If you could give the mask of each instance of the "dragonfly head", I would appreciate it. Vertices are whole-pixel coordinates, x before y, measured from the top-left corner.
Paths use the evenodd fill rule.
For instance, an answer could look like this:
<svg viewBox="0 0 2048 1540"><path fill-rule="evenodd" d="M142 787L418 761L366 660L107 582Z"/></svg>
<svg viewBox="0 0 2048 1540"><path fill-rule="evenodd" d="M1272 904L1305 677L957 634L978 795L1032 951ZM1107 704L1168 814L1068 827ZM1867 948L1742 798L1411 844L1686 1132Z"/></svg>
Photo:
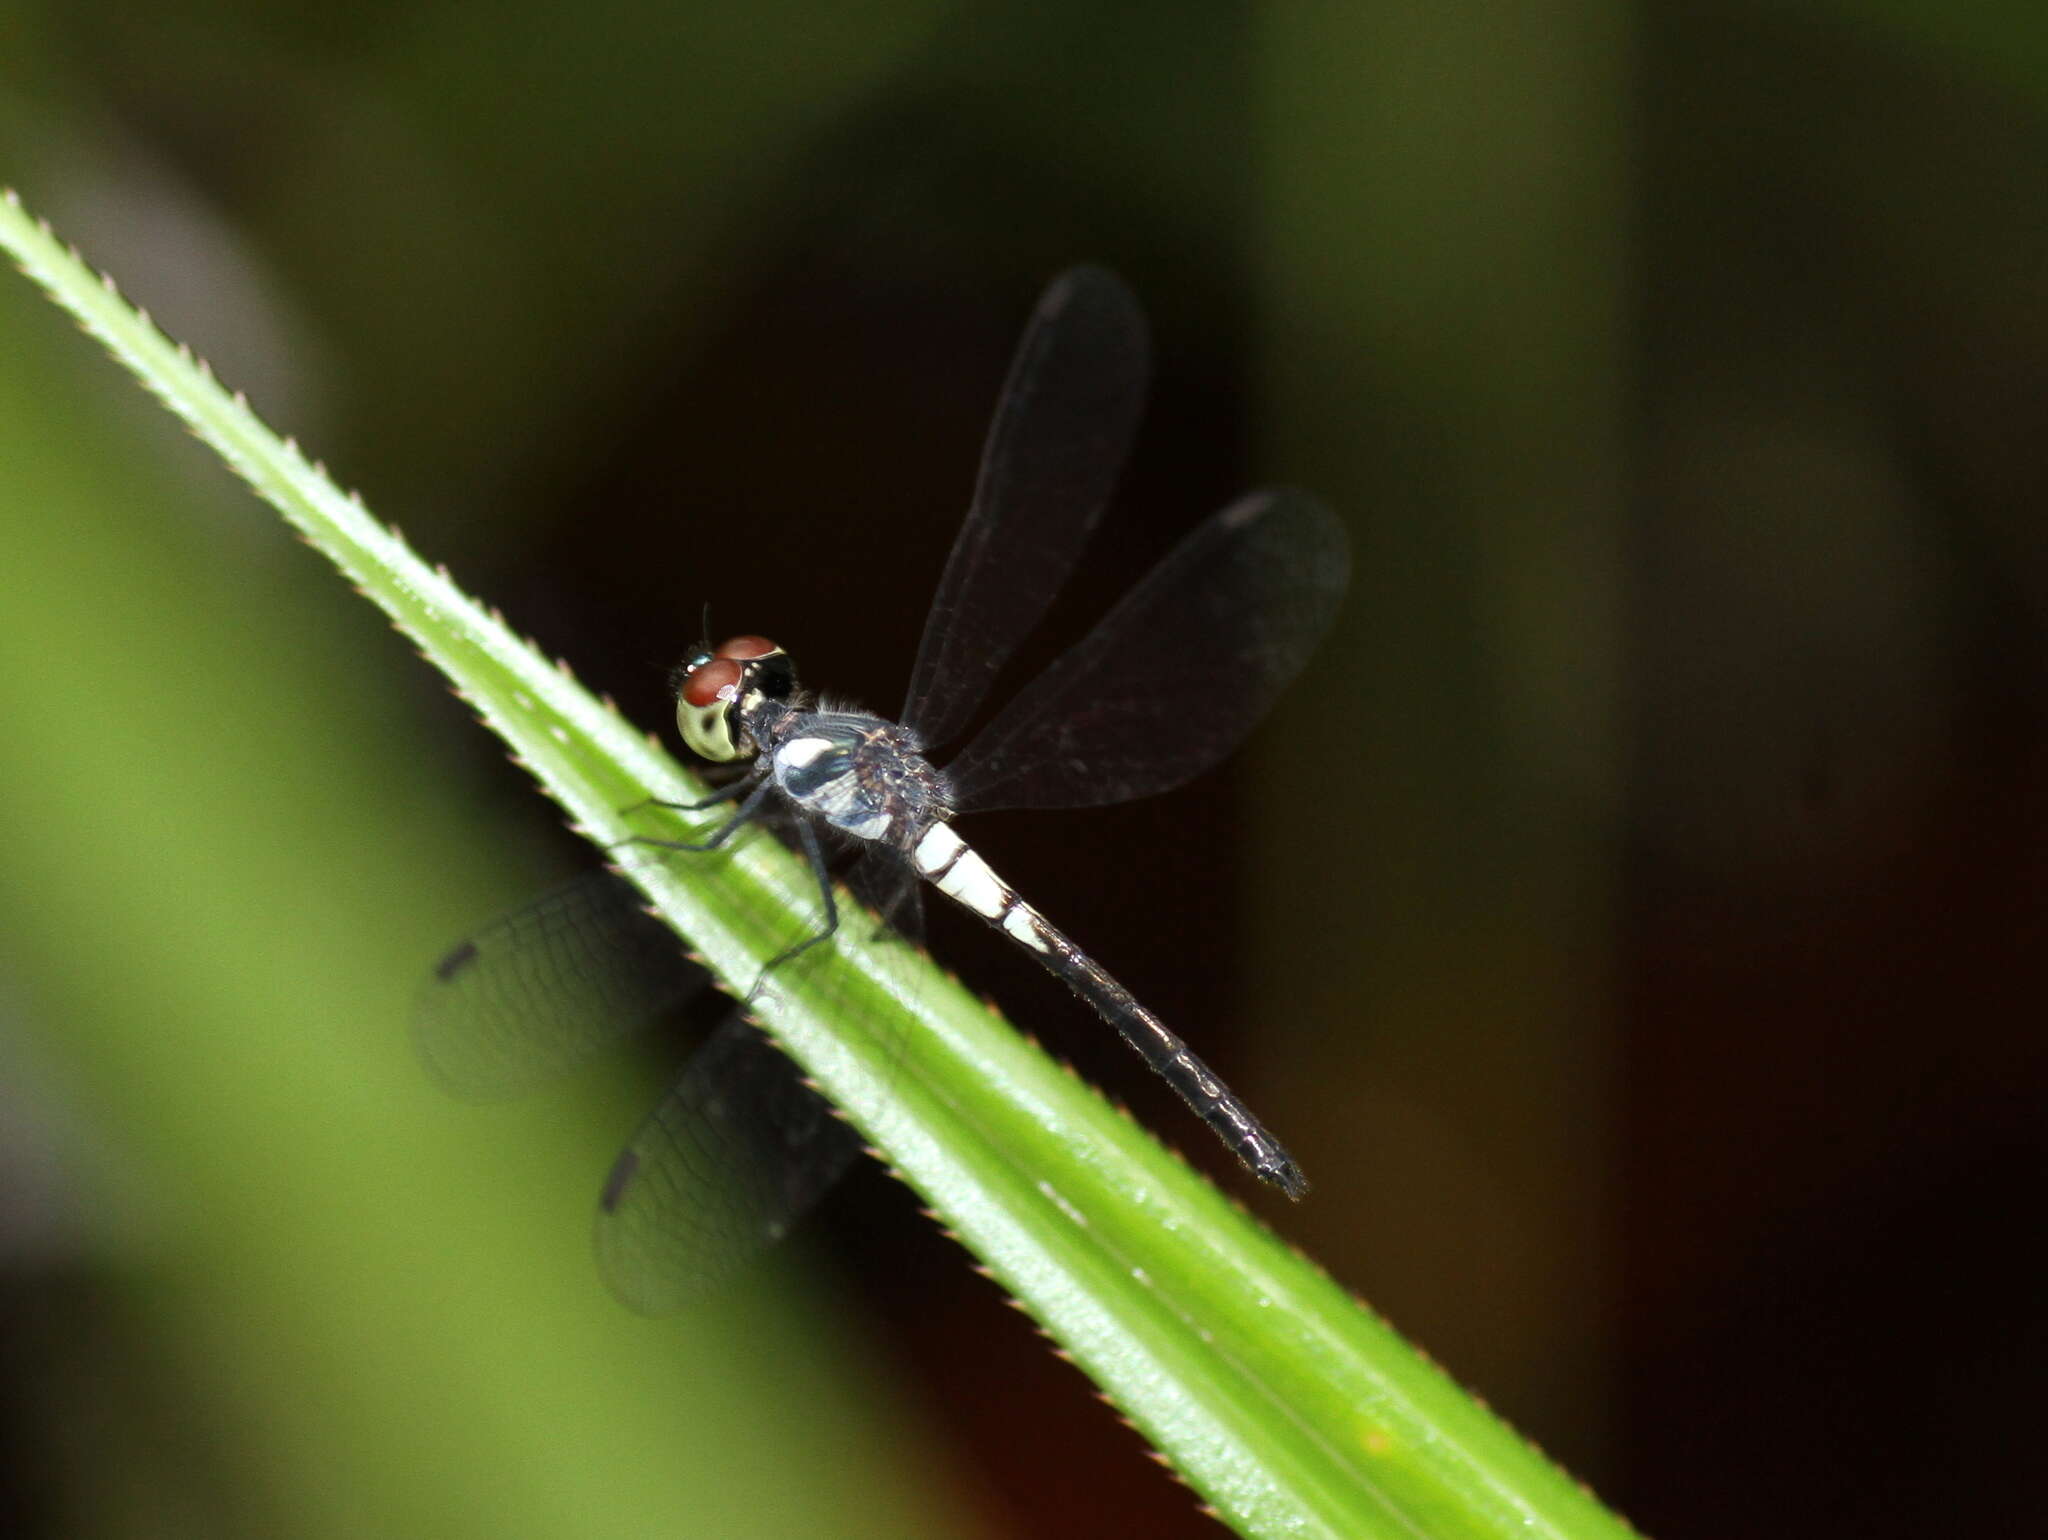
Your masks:
<svg viewBox="0 0 2048 1540"><path fill-rule="evenodd" d="M676 670L677 720L683 740L696 753L709 761L725 763L752 757L759 749L745 729L748 715L765 704L790 701L796 690L794 667L787 653L774 642L760 636L741 636L714 647L701 646Z"/></svg>

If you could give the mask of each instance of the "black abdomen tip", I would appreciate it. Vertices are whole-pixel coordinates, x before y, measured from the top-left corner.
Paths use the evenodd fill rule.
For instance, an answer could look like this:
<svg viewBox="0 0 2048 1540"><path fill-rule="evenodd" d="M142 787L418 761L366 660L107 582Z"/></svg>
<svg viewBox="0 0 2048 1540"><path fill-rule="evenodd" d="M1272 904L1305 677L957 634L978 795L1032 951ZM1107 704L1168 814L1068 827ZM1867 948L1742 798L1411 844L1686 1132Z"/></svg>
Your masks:
<svg viewBox="0 0 2048 1540"><path fill-rule="evenodd" d="M1310 1185L1306 1177L1292 1159L1283 1155L1271 1163L1263 1164L1256 1168L1258 1174L1262 1179L1279 1188L1292 1200L1299 1201L1309 1192Z"/></svg>

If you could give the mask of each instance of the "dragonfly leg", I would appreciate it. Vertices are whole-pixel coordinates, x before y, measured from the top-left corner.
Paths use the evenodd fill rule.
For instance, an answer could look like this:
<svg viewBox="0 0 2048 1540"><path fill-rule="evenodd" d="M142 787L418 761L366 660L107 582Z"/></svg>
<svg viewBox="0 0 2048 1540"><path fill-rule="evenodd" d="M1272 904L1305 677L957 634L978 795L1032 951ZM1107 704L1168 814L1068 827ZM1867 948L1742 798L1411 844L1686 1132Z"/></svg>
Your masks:
<svg viewBox="0 0 2048 1540"><path fill-rule="evenodd" d="M808 820L798 820L795 827L799 841L817 882L824 907L824 924L818 931L775 955L764 964L748 997L749 1003L760 992L769 974L806 951L830 939L839 927L839 914L824 850L816 830Z"/></svg>
<svg viewBox="0 0 2048 1540"><path fill-rule="evenodd" d="M720 848L742 827L754 820L762 804L776 785L772 778L764 777L752 783L737 783L745 787L745 799L730 819L707 840L701 843L668 840L644 835L629 836L610 848L636 844L689 853L706 853ZM729 796L712 800L730 800Z"/></svg>
<svg viewBox="0 0 2048 1540"><path fill-rule="evenodd" d="M650 796L619 810L621 816L629 816L650 806L679 811L698 811L740 798L748 793L754 784L752 777L741 777L716 790L707 798L692 802L672 802Z"/></svg>

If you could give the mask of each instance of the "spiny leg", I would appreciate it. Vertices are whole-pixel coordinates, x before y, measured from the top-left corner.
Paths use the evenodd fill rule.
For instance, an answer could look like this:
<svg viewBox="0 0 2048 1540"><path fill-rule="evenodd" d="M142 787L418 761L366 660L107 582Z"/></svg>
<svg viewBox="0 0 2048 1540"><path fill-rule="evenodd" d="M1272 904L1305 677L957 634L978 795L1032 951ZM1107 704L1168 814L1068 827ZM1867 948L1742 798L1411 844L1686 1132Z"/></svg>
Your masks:
<svg viewBox="0 0 2048 1540"><path fill-rule="evenodd" d="M820 930L775 955L763 965L747 998L749 1005L762 989L770 973L810 949L830 939L839 927L839 916L831 878L822 844L817 831L809 820L798 818L795 825L797 835L818 886L824 908L824 925Z"/></svg>
<svg viewBox="0 0 2048 1540"><path fill-rule="evenodd" d="M635 806L655 805L678 810L697 810L745 794L745 799L729 821L703 843L674 841L643 835L631 836L618 844L639 844L689 853L706 853L722 847L739 828L754 820L775 784L771 776L752 781L737 781L700 803L678 804L649 799ZM833 937L839 927L839 915L825 854L816 829L807 819L795 819L795 830L819 889L824 908L824 924L820 930L776 954L763 965L747 998L749 1002L759 993L769 974L809 949Z"/></svg>
<svg viewBox="0 0 2048 1540"><path fill-rule="evenodd" d="M757 783L753 776L742 776L713 791L707 798L692 802L674 802L652 797L646 798L619 810L621 817L629 816L650 806L677 811L698 811L740 798L748 793Z"/></svg>
<svg viewBox="0 0 2048 1540"><path fill-rule="evenodd" d="M731 819L717 830L706 842L698 843L668 840L642 835L630 836L609 848L635 844L690 853L706 853L720 848L739 829L756 818L763 803L776 784L772 779L763 777L747 788L744 800ZM722 795L702 805L707 806L723 800L731 800L730 795Z"/></svg>

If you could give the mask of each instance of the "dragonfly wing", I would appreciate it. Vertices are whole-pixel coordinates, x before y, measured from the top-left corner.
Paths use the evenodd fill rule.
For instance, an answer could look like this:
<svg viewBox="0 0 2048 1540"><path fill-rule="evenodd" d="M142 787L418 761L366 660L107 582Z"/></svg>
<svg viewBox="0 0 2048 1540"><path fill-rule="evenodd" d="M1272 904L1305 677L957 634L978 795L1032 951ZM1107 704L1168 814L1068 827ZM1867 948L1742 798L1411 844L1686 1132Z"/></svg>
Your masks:
<svg viewBox="0 0 2048 1540"><path fill-rule="evenodd" d="M606 1181L595 1230L600 1272L619 1300L645 1315L665 1314L683 1308L772 1246L842 1176L862 1148L859 1137L802 1078L795 1064L756 1029L735 1014L693 1055L680 1079L638 1130Z"/></svg>
<svg viewBox="0 0 2048 1540"><path fill-rule="evenodd" d="M1343 528L1329 511L1306 493L1284 489L1251 493L1196 528L1081 641L1008 705L947 769L961 810L1089 806L1125 801L1171 789L1219 762L1238 746L1311 656L1336 615L1349 578L1349 548Z"/></svg>
<svg viewBox="0 0 2048 1540"><path fill-rule="evenodd" d="M644 901L628 883L608 872L595 872L550 891L499 919L446 954L420 991L413 1014L414 1039L421 1057L437 1080L459 1097L483 1100L513 1095L558 1076L695 995L709 977L688 959L676 933L644 911Z"/></svg>
<svg viewBox="0 0 2048 1540"><path fill-rule="evenodd" d="M1142 310L1124 282L1103 268L1082 266L1060 275L1041 298L1010 369L984 450L973 502L949 557L930 612L901 720L934 748L951 741L963 729L1018 643L1037 624L1076 563L1113 490L1135 433L1149 379L1149 337Z"/></svg>
<svg viewBox="0 0 2048 1540"><path fill-rule="evenodd" d="M919 949L923 944L922 880L910 862L895 847L873 842L846 869L843 881L859 907L879 922L878 936L891 936Z"/></svg>

